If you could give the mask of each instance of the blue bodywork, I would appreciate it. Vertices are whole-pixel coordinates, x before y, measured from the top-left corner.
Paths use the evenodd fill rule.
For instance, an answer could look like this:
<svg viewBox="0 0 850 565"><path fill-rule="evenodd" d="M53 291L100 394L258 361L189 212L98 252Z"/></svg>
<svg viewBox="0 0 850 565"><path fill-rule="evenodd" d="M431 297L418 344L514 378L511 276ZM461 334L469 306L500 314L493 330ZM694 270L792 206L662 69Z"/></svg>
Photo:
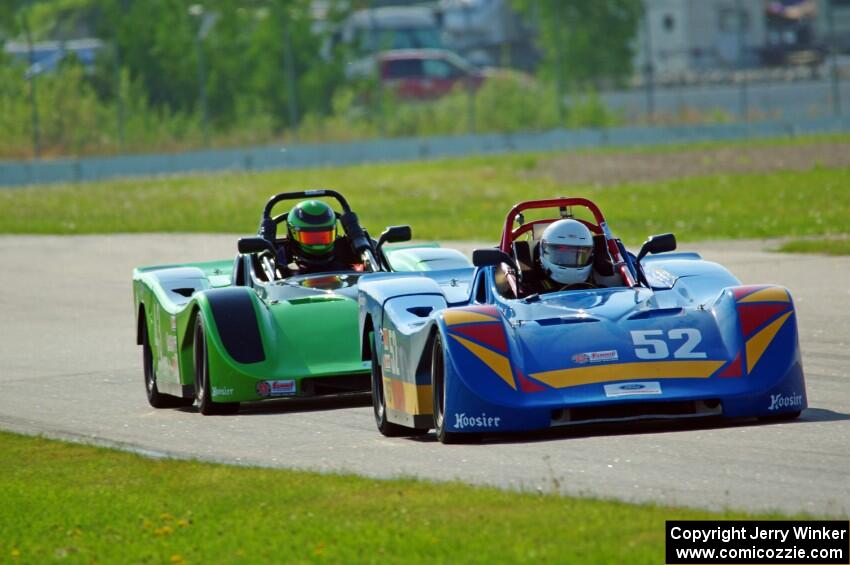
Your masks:
<svg viewBox="0 0 850 565"><path fill-rule="evenodd" d="M794 416L807 405L793 300L786 289L773 285L743 286L728 270L693 253L666 253L644 258L641 263L648 285L563 291L514 299L505 290L504 271L498 266L403 274L389 273L363 276L359 285L360 321L364 360L375 354L382 370L388 420L414 429L434 428L432 369L436 343L443 360L445 430L455 434L533 430L578 423L653 418ZM634 255L628 254L628 267L638 279ZM369 336L379 336L371 348Z"/></svg>

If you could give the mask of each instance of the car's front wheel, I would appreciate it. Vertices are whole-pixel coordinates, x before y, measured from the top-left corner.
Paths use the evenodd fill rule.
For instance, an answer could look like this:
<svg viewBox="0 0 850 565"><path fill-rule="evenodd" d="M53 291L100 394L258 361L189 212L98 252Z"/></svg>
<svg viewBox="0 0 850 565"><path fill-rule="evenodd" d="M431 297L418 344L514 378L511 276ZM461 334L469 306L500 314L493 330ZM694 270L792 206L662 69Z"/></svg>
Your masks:
<svg viewBox="0 0 850 565"><path fill-rule="evenodd" d="M418 429L399 425L388 421L385 393L384 388L382 367L378 359L376 339L374 333L370 333L369 337L372 350L371 361L371 383L373 411L377 427L381 434L387 437L398 437L422 435L429 431L426 429Z"/></svg>
<svg viewBox="0 0 850 565"><path fill-rule="evenodd" d="M141 337L143 352L143 369L145 384L146 394L149 404L153 407L158 409L191 406L193 402L193 398L183 398L160 393L157 384L156 373L153 362L153 354L146 322L142 321Z"/></svg>
<svg viewBox="0 0 850 565"><path fill-rule="evenodd" d="M446 392L445 369L445 352L439 333L435 338L432 353L432 360L431 365L432 375L433 412L436 435L439 441L445 444L461 443L475 439L469 434L463 434L446 431Z"/></svg>
<svg viewBox="0 0 850 565"><path fill-rule="evenodd" d="M217 403L212 401L212 390L210 386L209 369L209 358L206 337L202 318L199 314L196 318L194 336L194 361L195 395L199 411L204 415L232 414L238 411L239 403Z"/></svg>

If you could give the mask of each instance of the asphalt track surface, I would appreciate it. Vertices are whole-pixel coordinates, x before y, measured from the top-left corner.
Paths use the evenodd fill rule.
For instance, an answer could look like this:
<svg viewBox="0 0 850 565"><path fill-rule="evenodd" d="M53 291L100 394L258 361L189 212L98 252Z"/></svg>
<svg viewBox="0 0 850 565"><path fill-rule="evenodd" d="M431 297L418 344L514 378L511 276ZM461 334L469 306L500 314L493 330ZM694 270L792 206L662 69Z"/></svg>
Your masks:
<svg viewBox="0 0 850 565"><path fill-rule="evenodd" d="M764 253L759 241L686 246L728 266L745 283L775 282L792 288L797 305L810 407L798 421L778 424L743 422L732 425L622 425L494 438L482 444L443 446L431 435L416 439L384 439L375 428L368 396L297 401L287 400L246 405L236 417L203 417L193 409L156 410L149 407L144 396L140 349L135 343L130 271L134 266L229 257L236 251L234 235L124 235L69 237L0 237L0 428L133 449L149 453L236 463L355 473L377 477L410 476L597 497L718 509L773 510L847 516L850 506L850 259Z"/></svg>

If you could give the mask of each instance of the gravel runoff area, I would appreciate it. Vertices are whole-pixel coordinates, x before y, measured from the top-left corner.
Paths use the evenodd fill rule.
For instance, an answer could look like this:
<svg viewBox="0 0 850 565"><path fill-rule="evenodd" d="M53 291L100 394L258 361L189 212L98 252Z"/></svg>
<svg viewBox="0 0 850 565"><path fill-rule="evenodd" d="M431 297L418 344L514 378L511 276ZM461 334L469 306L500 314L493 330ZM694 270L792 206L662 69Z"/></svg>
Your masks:
<svg viewBox="0 0 850 565"><path fill-rule="evenodd" d="M679 151L622 151L600 152L566 152L542 159L527 173L531 176L549 176L562 183L603 185L630 182L647 182L668 180L677 178L739 173L760 173L785 170L802 171L816 167L841 168L850 166L850 143L841 141L791 145L759 146L749 147L743 144L716 148L698 148Z"/></svg>
<svg viewBox="0 0 850 565"><path fill-rule="evenodd" d="M140 347L136 346L130 271L134 266L224 258L235 254L235 235L153 235L99 236L0 236L0 256L7 267L0 274L0 428L177 456L236 463L354 473L378 477L408 476L530 490L550 490L569 494L715 509L774 510L846 516L850 513L850 351L850 290L840 282L850 279L850 258L765 253L763 241L682 244L726 265L746 283L772 282L787 285L795 295L810 407L798 421L776 424L618 426L611 429L511 436L479 445L443 446L431 434L420 438L384 438L376 431L368 396L247 404L236 417L202 417L194 409L154 410L144 397ZM468 253L472 244L457 245Z"/></svg>

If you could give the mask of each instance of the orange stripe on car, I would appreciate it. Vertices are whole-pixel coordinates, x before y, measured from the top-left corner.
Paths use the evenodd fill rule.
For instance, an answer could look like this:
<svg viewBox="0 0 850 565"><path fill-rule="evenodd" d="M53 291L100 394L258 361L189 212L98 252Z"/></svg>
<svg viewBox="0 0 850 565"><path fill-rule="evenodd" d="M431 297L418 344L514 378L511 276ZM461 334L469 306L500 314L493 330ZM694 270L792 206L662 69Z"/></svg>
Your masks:
<svg viewBox="0 0 850 565"><path fill-rule="evenodd" d="M450 336L457 341L473 354L486 365L511 387L515 390L517 388L514 379L510 362L508 358L469 340L455 335Z"/></svg>
<svg viewBox="0 0 850 565"><path fill-rule="evenodd" d="M386 393L385 399L388 407L412 415L433 415L432 392L432 387L430 384L426 385L418 385L414 383L395 378L384 376L384 389Z"/></svg>
<svg viewBox="0 0 850 565"><path fill-rule="evenodd" d="M764 353L778 332L793 312L793 310L781 316L760 331L746 342L746 353L748 373L750 373Z"/></svg>
<svg viewBox="0 0 850 565"><path fill-rule="evenodd" d="M787 291L783 288L774 286L765 288L746 295L738 300L738 303L763 302L790 302L790 298Z"/></svg>
<svg viewBox="0 0 850 565"><path fill-rule="evenodd" d="M457 309L446 310L444 314L444 320L447 326L451 326L461 324L477 322L493 322L497 320L497 318L493 316L479 312Z"/></svg>
<svg viewBox="0 0 850 565"><path fill-rule="evenodd" d="M607 365L595 367L585 367L555 370L533 373L530 376L555 388L563 388L588 384L635 379L663 379L684 378L701 379L708 378L726 362L719 360L709 360L707 361L675 361L637 362Z"/></svg>

